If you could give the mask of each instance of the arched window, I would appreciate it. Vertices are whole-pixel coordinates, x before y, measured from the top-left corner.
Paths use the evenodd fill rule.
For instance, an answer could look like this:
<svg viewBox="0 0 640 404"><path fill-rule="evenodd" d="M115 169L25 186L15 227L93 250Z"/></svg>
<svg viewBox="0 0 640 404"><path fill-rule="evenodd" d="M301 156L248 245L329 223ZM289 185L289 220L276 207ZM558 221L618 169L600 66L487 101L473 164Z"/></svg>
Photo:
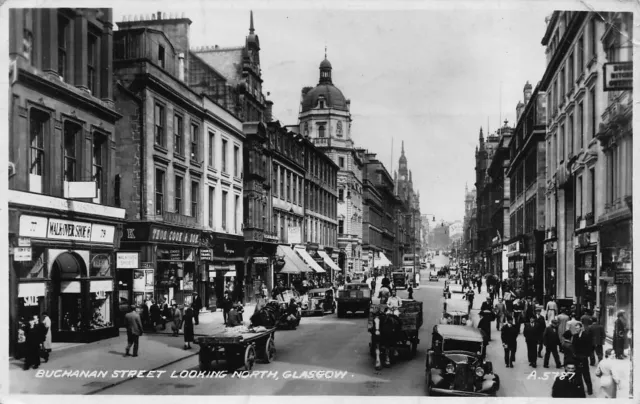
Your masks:
<svg viewBox="0 0 640 404"><path fill-rule="evenodd" d="M321 138L325 137L325 129L324 125L319 125L318 129L319 135L320 139Z"/></svg>

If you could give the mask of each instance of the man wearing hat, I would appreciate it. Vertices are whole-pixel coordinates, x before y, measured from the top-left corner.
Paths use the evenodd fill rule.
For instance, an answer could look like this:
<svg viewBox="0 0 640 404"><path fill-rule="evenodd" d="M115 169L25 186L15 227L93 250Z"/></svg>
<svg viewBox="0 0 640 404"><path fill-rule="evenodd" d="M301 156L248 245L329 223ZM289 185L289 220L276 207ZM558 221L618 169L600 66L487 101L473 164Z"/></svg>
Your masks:
<svg viewBox="0 0 640 404"><path fill-rule="evenodd" d="M541 314L542 306L538 305L535 308L535 317L534 315L535 320L537 333L539 337L538 342L538 349L537 354L539 358L542 358L543 339L543 335L546 327L546 322L545 318Z"/></svg>
<svg viewBox="0 0 640 404"><path fill-rule="evenodd" d="M194 313L194 317L195 325L199 325L199 315L200 311L203 307L202 299L201 298L198 293L199 292L194 292L194 300L193 298L192 308Z"/></svg>
<svg viewBox="0 0 640 404"><path fill-rule="evenodd" d="M557 368L561 368L561 363L559 358L558 349L560 343L560 339L558 333L558 326L559 322L554 318L551 323L545 330L543 336L543 343L545 347L545 353L543 363L544 368L549 368L549 363L550 355L553 354L554 360Z"/></svg>
<svg viewBox="0 0 640 404"><path fill-rule="evenodd" d="M592 395L592 384L589 366L589 358L590 354L593 349L592 338L584 329L582 322L577 322L575 326L577 332L573 335L572 344L574 348L576 364L578 371L577 377L583 377L587 390L587 395Z"/></svg>

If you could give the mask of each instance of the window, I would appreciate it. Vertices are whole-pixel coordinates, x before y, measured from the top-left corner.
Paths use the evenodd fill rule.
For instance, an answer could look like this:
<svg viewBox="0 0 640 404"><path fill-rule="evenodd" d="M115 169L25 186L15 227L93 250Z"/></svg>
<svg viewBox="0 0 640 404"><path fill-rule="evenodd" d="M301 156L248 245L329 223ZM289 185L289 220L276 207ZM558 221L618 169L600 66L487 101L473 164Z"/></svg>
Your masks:
<svg viewBox="0 0 640 404"><path fill-rule="evenodd" d="M574 142L574 138L573 125L574 115L570 114L567 121L567 126L568 148L568 156L572 156L573 154Z"/></svg>
<svg viewBox="0 0 640 404"><path fill-rule="evenodd" d="M574 71L575 67L574 62L574 54L572 53L569 58L568 67L568 76L567 89L569 90L573 89L574 85Z"/></svg>
<svg viewBox="0 0 640 404"><path fill-rule="evenodd" d="M174 123L173 127L174 135L174 153L178 155L183 156L183 118L178 115L174 115Z"/></svg>
<svg viewBox="0 0 640 404"><path fill-rule="evenodd" d="M581 75L584 69L584 63L585 65L584 56L584 37L585 36L581 35L577 43L577 55L578 53L577 62L577 69L578 75Z"/></svg>
<svg viewBox="0 0 640 404"><path fill-rule="evenodd" d="M338 191L338 200L340 201L344 201L344 189L342 188L341 187Z"/></svg>
<svg viewBox="0 0 640 404"><path fill-rule="evenodd" d="M30 132L30 153L29 186L29 192L42 193L44 189L45 155L44 148L45 129L46 131L48 123L48 118L47 114L31 109L29 118Z"/></svg>
<svg viewBox="0 0 640 404"><path fill-rule="evenodd" d="M208 188L208 212L209 216L208 220L210 229L214 227L214 202L215 188L210 186Z"/></svg>
<svg viewBox="0 0 640 404"><path fill-rule="evenodd" d="M303 200L302 196L303 184L303 179L301 178L299 178L298 195L298 203L301 207L302 205Z"/></svg>
<svg viewBox="0 0 640 404"><path fill-rule="evenodd" d="M209 167L214 167L214 161L215 141L215 133L210 131L209 134L208 155L208 163Z"/></svg>
<svg viewBox="0 0 640 404"><path fill-rule="evenodd" d="M325 136L325 126L320 124L318 128L319 138L324 138ZM323 102L321 102L321 108L323 108Z"/></svg>
<svg viewBox="0 0 640 404"><path fill-rule="evenodd" d="M165 66L165 50L164 46L160 45L158 45L158 65L162 68L166 67Z"/></svg>
<svg viewBox="0 0 640 404"><path fill-rule="evenodd" d="M343 169L345 168L345 161L344 157L339 157L339 166L342 170Z"/></svg>
<svg viewBox="0 0 640 404"><path fill-rule="evenodd" d="M165 122L164 107L159 104L155 104L154 116L155 128L155 144L164 147L164 130Z"/></svg>
<svg viewBox="0 0 640 404"><path fill-rule="evenodd" d="M62 16L58 16L58 73L64 82L67 78L67 50L69 45L68 40L69 20Z"/></svg>
<svg viewBox="0 0 640 404"><path fill-rule="evenodd" d="M76 165L77 167L76 151L77 135L81 128L76 124L68 121L64 123L64 182L72 182L76 181Z"/></svg>
<svg viewBox="0 0 640 404"><path fill-rule="evenodd" d="M591 19L590 24L590 37L589 58L590 60L596 56L596 49L597 39L596 34L597 34L596 30L597 26L596 24L597 22L595 17Z"/></svg>
<svg viewBox="0 0 640 404"><path fill-rule="evenodd" d="M199 183L194 181L192 181L191 186L191 216L195 218L199 217L198 216L198 205L199 193L198 191L199 187Z"/></svg>
<svg viewBox="0 0 640 404"><path fill-rule="evenodd" d="M583 190L582 186L583 186L582 176L579 176L577 180L576 189L576 216L582 218L583 212Z"/></svg>
<svg viewBox="0 0 640 404"><path fill-rule="evenodd" d="M338 223L338 234L344 234L344 221L342 218Z"/></svg>
<svg viewBox="0 0 640 404"><path fill-rule="evenodd" d="M278 181L278 166L275 164L273 164L272 175L272 194L277 195L278 193L277 185Z"/></svg>
<svg viewBox="0 0 640 404"><path fill-rule="evenodd" d="M559 79L560 83L559 103L561 106L564 102L565 97L566 93L566 89L565 84L566 77L565 73L565 69L564 66L561 70Z"/></svg>
<svg viewBox="0 0 640 404"><path fill-rule="evenodd" d="M564 124L560 126L559 133L558 145L559 161L561 164L564 160L565 156L565 128Z"/></svg>
<svg viewBox="0 0 640 404"><path fill-rule="evenodd" d="M179 176L175 176L174 193L174 209L175 213L183 214L183 207L182 203L183 199L183 178Z"/></svg>
<svg viewBox="0 0 640 404"><path fill-rule="evenodd" d="M239 220L241 218L240 205L240 196L236 194L235 198L234 221L235 229L235 233L238 233L241 229L242 226Z"/></svg>
<svg viewBox="0 0 640 404"><path fill-rule="evenodd" d="M283 167L282 169L280 169L279 181L280 183L279 193L280 199L284 199L283 200L285 199L284 193L285 195L284 179L285 175Z"/></svg>
<svg viewBox="0 0 640 404"><path fill-rule="evenodd" d="M103 176L104 164L106 160L106 137L100 134L94 134L93 137L92 162L92 178L96 185L96 198L93 199L93 202L98 204L102 203L103 198L102 196L104 188L104 180Z"/></svg>
<svg viewBox="0 0 640 404"><path fill-rule="evenodd" d="M199 157L198 143L199 137L199 128L196 124L191 124L191 136L190 140L191 144L191 160L198 162Z"/></svg>
<svg viewBox="0 0 640 404"><path fill-rule="evenodd" d="M222 172L227 173L227 141L228 140L224 139L222 141L222 151L221 149L222 155Z"/></svg>
<svg viewBox="0 0 640 404"><path fill-rule="evenodd" d="M595 219L595 186L596 182L595 173L595 168L591 168L593 169L590 169L590 187L589 191L590 203L590 211L594 216Z"/></svg>
<svg viewBox="0 0 640 404"><path fill-rule="evenodd" d="M291 200L291 173L289 172L287 172L286 185L286 200L289 201Z"/></svg>
<svg viewBox="0 0 640 404"><path fill-rule="evenodd" d="M164 211L164 199L165 177L165 173L163 170L157 169L155 171L155 199L156 215L161 215Z"/></svg>
<svg viewBox="0 0 640 404"><path fill-rule="evenodd" d="M239 177L240 171L240 160L239 147L234 145L234 175L235 177Z"/></svg>
<svg viewBox="0 0 640 404"><path fill-rule="evenodd" d="M591 119L590 126L590 134L589 141L595 137L597 129L596 128L596 102L595 87L590 90L589 96L590 110L590 121Z"/></svg>
<svg viewBox="0 0 640 404"><path fill-rule="evenodd" d="M98 61L97 50L97 37L92 34L88 34L87 51L87 86L93 95L97 95L97 73L96 75Z"/></svg>
<svg viewBox="0 0 640 404"><path fill-rule="evenodd" d="M222 227L224 231L227 231L227 206L228 192L226 191L222 191L222 212L221 210L222 216Z"/></svg>
<svg viewBox="0 0 640 404"><path fill-rule="evenodd" d="M299 203L296 201L297 195L297 182L298 184L297 176L295 175L293 175L292 180L292 202L295 204Z"/></svg>
<svg viewBox="0 0 640 404"><path fill-rule="evenodd" d="M584 146L584 139L583 124L584 116L583 118L584 110L583 102L580 102L578 106L578 114L577 118L576 127L577 136L579 136L579 146L581 150Z"/></svg>

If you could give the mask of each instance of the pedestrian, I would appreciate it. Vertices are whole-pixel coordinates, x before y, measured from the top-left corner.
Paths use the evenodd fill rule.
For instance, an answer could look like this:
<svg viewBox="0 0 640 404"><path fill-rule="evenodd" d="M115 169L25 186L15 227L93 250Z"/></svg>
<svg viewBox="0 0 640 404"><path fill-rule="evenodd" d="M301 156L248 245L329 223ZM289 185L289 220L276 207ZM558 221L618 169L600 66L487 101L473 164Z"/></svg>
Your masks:
<svg viewBox="0 0 640 404"><path fill-rule="evenodd" d="M143 326L147 327L151 323L150 318L150 312L149 308L148 301L146 298L142 306L142 314L141 319Z"/></svg>
<svg viewBox="0 0 640 404"><path fill-rule="evenodd" d="M567 315L565 307L560 310L560 314L557 316L558 324L558 333L560 337L561 346L560 351L563 352L564 347L563 349L564 336L565 332L567 329L567 324L570 319L571 318Z"/></svg>
<svg viewBox="0 0 640 404"><path fill-rule="evenodd" d="M603 326L597 317L594 322L590 327L589 332L591 335L594 349L593 350L597 356L598 362L603 361L603 347L605 340L606 336L605 331Z"/></svg>
<svg viewBox="0 0 640 404"><path fill-rule="evenodd" d="M529 322L530 318L535 317L535 306L532 301L530 297L527 297L525 301L523 313L525 322Z"/></svg>
<svg viewBox="0 0 640 404"><path fill-rule="evenodd" d="M241 314L242 306L238 304L233 304L228 314L227 319L226 326L229 327L234 327L238 326L243 324L242 323Z"/></svg>
<svg viewBox="0 0 640 404"><path fill-rule="evenodd" d="M195 323L195 325L199 325L199 315L200 311L203 307L202 299L201 298L197 292L194 292L194 299L192 305L193 314Z"/></svg>
<svg viewBox="0 0 640 404"><path fill-rule="evenodd" d="M550 355L553 355L554 360L557 368L562 368L558 352L558 348L560 344L560 339L558 333L558 322L556 319L552 319L550 324L545 330L543 336L543 343L545 347L545 353L543 361L543 368L549 368Z"/></svg>
<svg viewBox="0 0 640 404"><path fill-rule="evenodd" d="M413 298L413 289L411 285L409 284L407 289L408 293L408 299L412 300Z"/></svg>
<svg viewBox="0 0 640 404"><path fill-rule="evenodd" d="M228 321L228 316L233 306L233 302L231 299L230 292L226 291L225 290L224 295L222 300L223 318L224 324L226 325ZM277 294L281 293L281 285L279 285L278 289L275 290L279 293Z"/></svg>
<svg viewBox="0 0 640 404"><path fill-rule="evenodd" d="M595 374L600 380L600 387L597 396L599 398L616 398L618 386L620 382L615 374L614 370L615 362L613 349L607 349L604 354L604 359L600 361L596 370Z"/></svg>
<svg viewBox="0 0 640 404"><path fill-rule="evenodd" d="M515 361L515 357L517 348L517 339L518 333L513 323L513 318L509 315L506 319L506 324L502 327L501 334L501 338L504 350L505 356L504 358L506 367L513 368L513 362Z"/></svg>
<svg viewBox="0 0 640 404"><path fill-rule="evenodd" d="M627 322L624 315L626 311L620 310L617 314L617 319L614 324L613 344L613 348L617 359L622 359L627 358L623 351L626 349L627 341L627 335L628 331Z"/></svg>
<svg viewBox="0 0 640 404"><path fill-rule="evenodd" d="M191 349L191 344L194 340L194 330L195 310L192 303L192 307L186 307L185 312L183 319L184 335L184 341L185 343L184 350Z"/></svg>
<svg viewBox="0 0 640 404"><path fill-rule="evenodd" d="M572 336L576 334L577 330L576 326L579 321L577 320L575 311L571 311L570 319L571 320L567 321L567 329L571 331Z"/></svg>
<svg viewBox="0 0 640 404"><path fill-rule="evenodd" d="M563 352L564 357L563 364L565 367L567 363L576 363L575 350L572 341L572 335L570 330L566 330L561 336L560 334L561 340L561 352Z"/></svg>
<svg viewBox="0 0 640 404"><path fill-rule="evenodd" d="M516 297L513 303L513 309L514 323L518 329L518 333L520 333L521 328L521 324L525 323L524 322L523 312L525 303L522 299Z"/></svg>
<svg viewBox="0 0 640 404"><path fill-rule="evenodd" d="M585 330L589 330L589 327L592 325L593 321L593 313L590 309L586 309L585 312L580 319L580 321L583 325Z"/></svg>
<svg viewBox="0 0 640 404"><path fill-rule="evenodd" d="M482 294L482 277L479 276L477 279L477 285L479 295L481 292Z"/></svg>
<svg viewBox="0 0 640 404"><path fill-rule="evenodd" d="M47 312L43 312L42 317L41 326L42 324L41 330L44 336L43 341L43 346L42 355L45 363L47 363L49 359L50 354L52 351L52 332L51 327L52 323L50 318Z"/></svg>
<svg viewBox="0 0 640 404"><path fill-rule="evenodd" d="M536 350L538 343L539 338L538 333L537 326L534 318L530 318L529 323L525 324L524 330L523 332L525 339L527 347L527 355L530 367L537 368L537 361Z"/></svg>
<svg viewBox="0 0 640 404"><path fill-rule="evenodd" d="M577 332L573 335L572 344L573 345L576 359L576 366L579 372L578 377L582 375L586 386L588 395L592 395L592 384L590 375L590 371L588 359L593 348L591 336L585 331L581 322L577 322L575 326Z"/></svg>
<svg viewBox="0 0 640 404"><path fill-rule="evenodd" d="M482 331L483 338L483 342L485 346L491 341L491 322L490 311L480 311L480 320L478 324L477 328Z"/></svg>
<svg viewBox="0 0 640 404"><path fill-rule="evenodd" d="M494 308L494 312L496 317L496 328L499 332L505 320L506 312L506 307L504 301L503 303L503 298L498 298L498 302L495 306Z"/></svg>
<svg viewBox="0 0 640 404"><path fill-rule="evenodd" d="M469 315L473 307L473 303L475 294L474 289L470 287L465 296L467 300L469 303L468 309L468 313Z"/></svg>
<svg viewBox="0 0 640 404"><path fill-rule="evenodd" d="M552 295L547 303L546 308L546 317L547 321L551 321L551 320L555 319L558 314L558 308L557 304L555 300L555 296Z"/></svg>
<svg viewBox="0 0 640 404"><path fill-rule="evenodd" d="M545 319L541 314L542 306L537 306L535 310L535 316L536 328L539 336L538 347L538 357L542 359L543 337L544 331L546 327L546 323Z"/></svg>
<svg viewBox="0 0 640 404"><path fill-rule="evenodd" d="M151 301L151 305L149 309L150 320L151 322L152 328L154 332L157 331L157 325L161 323L162 323L162 317L160 313L160 309L158 305L153 298Z"/></svg>
<svg viewBox="0 0 640 404"><path fill-rule="evenodd" d="M492 308L491 301L490 297L487 297L486 299L481 305L480 311L482 312L487 311L492 311Z"/></svg>
<svg viewBox="0 0 640 404"><path fill-rule="evenodd" d="M556 376L552 389L552 398L586 398L584 387L581 378L574 376L576 372L576 365L572 363L565 364L565 373Z"/></svg>
<svg viewBox="0 0 640 404"><path fill-rule="evenodd" d="M33 315L29 321L29 323L25 330L25 355L24 370L37 369L40 365L40 354L42 345L44 338L42 334L42 329L39 325L38 315Z"/></svg>
<svg viewBox="0 0 640 404"><path fill-rule="evenodd" d="M173 307L172 312L172 318L171 316L173 323L172 328L173 332L173 336L177 337L181 328L182 324L183 317L181 312L177 305L175 303L171 306Z"/></svg>
<svg viewBox="0 0 640 404"><path fill-rule="evenodd" d="M125 323L127 331L127 346L125 352L125 357L130 356L129 351L133 345L133 357L138 357L139 342L139 338L143 333L143 328L141 320L139 314L138 314L134 305L131 305L129 311L125 316Z"/></svg>

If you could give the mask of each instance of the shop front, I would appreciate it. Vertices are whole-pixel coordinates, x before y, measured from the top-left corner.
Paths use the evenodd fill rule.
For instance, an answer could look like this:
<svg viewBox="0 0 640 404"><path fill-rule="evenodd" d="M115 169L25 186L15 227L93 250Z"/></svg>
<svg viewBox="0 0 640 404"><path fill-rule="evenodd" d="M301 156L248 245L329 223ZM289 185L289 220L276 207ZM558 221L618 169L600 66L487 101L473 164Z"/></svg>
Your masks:
<svg viewBox="0 0 640 404"><path fill-rule="evenodd" d="M513 290L524 295L526 290L525 287L525 258L522 252L521 241L517 241L507 245L507 250L506 254L508 258L508 272L511 285Z"/></svg>
<svg viewBox="0 0 640 404"><path fill-rule="evenodd" d="M201 290L203 302L211 311L221 308L221 303L225 291L229 291L234 302L247 302L253 295L254 291L252 282L254 277L252 273L245 273L244 241L243 237L219 233L210 233L205 233L206 257L206 271L200 278L203 283Z"/></svg>
<svg viewBox="0 0 640 404"><path fill-rule="evenodd" d="M603 225L600 229L600 240L602 264L599 270L599 280L600 286L599 299L600 315L608 338L612 338L618 311L624 310L629 329L633 329L633 285L632 262L633 245L631 219L615 222L611 221Z"/></svg>
<svg viewBox="0 0 640 404"><path fill-rule="evenodd" d="M584 232L576 235L574 239L575 253L575 293L577 306L579 315L584 314L585 309L595 310L597 303L597 269L598 232Z"/></svg>
<svg viewBox="0 0 640 404"><path fill-rule="evenodd" d="M10 216L11 273L10 278L16 280L10 289L16 309L16 324L10 324L12 328L28 321L31 316L47 312L52 322L52 341L57 342L91 342L118 335L114 315L114 274L115 252L118 241L117 222L108 223L85 220L69 220L44 215L40 216L22 214L14 211Z"/></svg>
<svg viewBox="0 0 640 404"><path fill-rule="evenodd" d="M498 277L500 279L502 279L502 275L503 267L502 269L503 255L503 247L502 243L494 239L494 242L492 246L491 273Z"/></svg>
<svg viewBox="0 0 640 404"><path fill-rule="evenodd" d="M154 299L158 304L166 300L168 304L174 302L181 308L188 306L193 302L193 294L196 290L196 279L198 279L198 250L201 234L199 230L182 228L152 223L135 223L126 225L123 233L122 244L122 251L129 253L139 253L139 263L138 268L119 268L117 273L118 291L120 302L120 316L125 310L127 301L139 308L145 304L145 300Z"/></svg>

